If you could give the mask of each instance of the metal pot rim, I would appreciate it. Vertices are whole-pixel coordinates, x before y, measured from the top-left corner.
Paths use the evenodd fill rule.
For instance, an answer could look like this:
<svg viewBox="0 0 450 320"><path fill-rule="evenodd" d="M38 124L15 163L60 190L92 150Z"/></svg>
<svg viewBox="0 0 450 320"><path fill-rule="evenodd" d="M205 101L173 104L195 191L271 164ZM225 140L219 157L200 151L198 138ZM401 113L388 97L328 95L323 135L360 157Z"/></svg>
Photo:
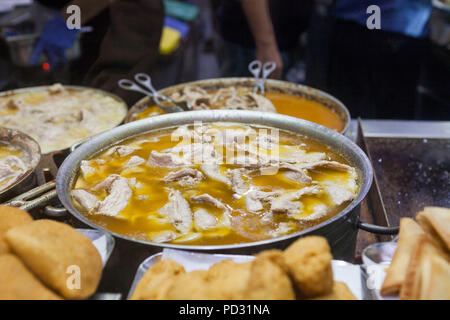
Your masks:
<svg viewBox="0 0 450 320"><path fill-rule="evenodd" d="M345 122L344 128L339 132L342 134L346 134L349 128L351 119L349 111L345 105L337 98L321 90L304 85L281 80L267 79L266 82L266 86L270 87L283 88L295 91L306 93L310 95L314 95L330 101L338 107L344 116L341 120ZM179 84L161 89L158 92L166 95L169 90L171 92L179 90L187 85L197 85L201 86L206 84L211 86L222 83L230 83L235 85L241 83L241 84L246 83L247 84L254 83L254 78L246 77L231 77L227 78L217 78L198 80ZM125 119L125 123L132 121L131 116L136 113L144 105L146 105L151 98L146 96L136 102L130 109Z"/></svg>
<svg viewBox="0 0 450 320"><path fill-rule="evenodd" d="M200 251L223 250L253 247L281 241L309 234L344 217L361 203L367 194L372 183L373 171L370 161L363 151L349 139L335 131L315 123L289 116L264 112L236 110L207 110L203 111L195 111L162 115L131 122L95 136L82 145L67 157L61 166L56 179L56 188L59 199L69 212L84 223L91 227L111 234L118 238L142 244L156 247ZM191 123L201 120L207 122L234 122L246 124L267 126L300 133L308 132L311 139L333 141L333 149L343 148L348 154L352 154L360 163L357 169L360 180L360 188L358 196L342 211L335 216L313 227L281 237L252 242L226 245L192 245L157 243L133 238L113 232L94 223L81 214L73 205L70 193L71 187L78 170L81 160L88 158L112 145L136 135L157 129L173 127L179 125Z"/></svg>

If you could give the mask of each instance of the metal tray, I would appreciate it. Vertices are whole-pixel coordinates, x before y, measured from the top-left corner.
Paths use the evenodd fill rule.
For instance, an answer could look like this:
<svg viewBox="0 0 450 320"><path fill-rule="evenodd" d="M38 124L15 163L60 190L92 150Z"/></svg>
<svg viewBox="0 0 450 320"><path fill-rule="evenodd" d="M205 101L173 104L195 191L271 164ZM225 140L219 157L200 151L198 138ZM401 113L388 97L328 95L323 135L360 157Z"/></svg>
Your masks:
<svg viewBox="0 0 450 320"><path fill-rule="evenodd" d="M161 252L149 257L142 262L138 268L134 279L129 291L128 298L129 299L138 283L148 269L161 260L169 258L183 265L187 272L195 270L206 270L215 263L224 260L230 259L238 263L243 263L253 260L254 256L244 255L210 254L201 253L169 249L165 249ZM362 300L373 299L373 295L366 285L367 280L365 275L362 271L360 266L339 260L333 260L332 263L333 272L335 281L345 282L357 299Z"/></svg>

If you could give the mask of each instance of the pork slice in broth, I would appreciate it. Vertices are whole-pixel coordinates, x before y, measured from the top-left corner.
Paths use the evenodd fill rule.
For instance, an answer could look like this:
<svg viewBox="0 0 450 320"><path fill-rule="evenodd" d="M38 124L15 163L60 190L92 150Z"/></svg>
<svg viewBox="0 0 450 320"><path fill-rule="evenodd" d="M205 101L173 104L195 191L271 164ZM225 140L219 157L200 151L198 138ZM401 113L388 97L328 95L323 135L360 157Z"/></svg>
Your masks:
<svg viewBox="0 0 450 320"><path fill-rule="evenodd" d="M99 200L96 196L82 189L76 189L72 191L72 195L75 200L83 207L89 211L90 211L95 208Z"/></svg>
<svg viewBox="0 0 450 320"><path fill-rule="evenodd" d="M163 178L163 181L168 182L172 182L176 181L181 186L193 186L199 183L204 177L204 175L198 170L191 168L184 168L177 171L175 171L171 172Z"/></svg>
<svg viewBox="0 0 450 320"><path fill-rule="evenodd" d="M176 190L171 190L168 197L170 201L159 210L159 214L164 215L168 217L169 221L180 233L185 234L189 233L191 229L193 224L192 213L189 204L186 199L185 200L180 191Z"/></svg>
<svg viewBox="0 0 450 320"><path fill-rule="evenodd" d="M190 162L185 160L178 156L171 153L163 153L153 150L151 153L147 162L148 165L159 167L169 167L167 168L174 167L185 166L190 165Z"/></svg>
<svg viewBox="0 0 450 320"><path fill-rule="evenodd" d="M105 181L101 183L101 187L104 187L108 194L105 199L97 203L96 207L94 209L95 214L101 214L111 216L116 216L127 206L132 194L132 191L130 187L127 179L117 175L114 176L114 177L105 183L104 183L109 177Z"/></svg>
<svg viewBox="0 0 450 320"><path fill-rule="evenodd" d="M303 195L317 194L321 192L320 186L312 186L310 187L305 187L297 191L285 194L273 200L271 204L271 213L284 213L290 215L297 214L301 212L302 208L302 202L296 202L293 200L299 200Z"/></svg>

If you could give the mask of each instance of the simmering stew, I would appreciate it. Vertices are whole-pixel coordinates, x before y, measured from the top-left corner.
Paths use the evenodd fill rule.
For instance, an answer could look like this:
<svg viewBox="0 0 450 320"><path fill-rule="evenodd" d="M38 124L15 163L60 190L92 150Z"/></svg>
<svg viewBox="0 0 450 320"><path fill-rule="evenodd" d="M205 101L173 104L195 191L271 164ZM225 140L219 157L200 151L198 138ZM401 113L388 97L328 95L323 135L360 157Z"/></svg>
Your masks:
<svg viewBox="0 0 450 320"><path fill-rule="evenodd" d="M232 123L212 123L189 125L149 132L123 141L90 159L81 162L80 171L73 185L72 195L75 205L89 220L114 232L134 238L152 241L196 245L216 245L249 242L281 236L309 228L330 218L345 208L358 193L358 177L355 169L340 155L325 145L304 136L277 129Z"/></svg>

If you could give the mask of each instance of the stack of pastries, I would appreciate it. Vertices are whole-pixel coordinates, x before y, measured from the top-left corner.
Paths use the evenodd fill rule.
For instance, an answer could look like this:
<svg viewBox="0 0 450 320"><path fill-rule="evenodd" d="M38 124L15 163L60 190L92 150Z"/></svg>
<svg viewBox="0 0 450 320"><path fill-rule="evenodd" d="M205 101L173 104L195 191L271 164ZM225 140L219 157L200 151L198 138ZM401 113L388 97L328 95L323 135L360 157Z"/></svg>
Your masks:
<svg viewBox="0 0 450 320"><path fill-rule="evenodd" d="M395 254L386 274L380 293L385 296L398 295L401 300L450 300L450 209L435 207L425 207L425 209L417 214L416 219L404 218L400 219L400 230L397 248Z"/></svg>
<svg viewBox="0 0 450 320"><path fill-rule="evenodd" d="M102 272L102 261L99 253L88 238L71 227L63 223L49 220L38 220L34 221L28 213L15 207L0 206L0 300L37 300L86 299L96 291Z"/></svg>
<svg viewBox="0 0 450 320"><path fill-rule="evenodd" d="M351 300L356 299L344 283L334 281L331 263L332 257L328 243L326 239L318 236L311 236L300 239L295 242L284 251L278 250L267 250L256 255L254 260L246 263L236 263L231 260L224 260L213 265L207 270L198 270L187 273L183 266L169 259L165 259L152 266L144 275L136 287L131 297L134 300L252 300L275 299L279 300L308 299L322 299Z"/></svg>

